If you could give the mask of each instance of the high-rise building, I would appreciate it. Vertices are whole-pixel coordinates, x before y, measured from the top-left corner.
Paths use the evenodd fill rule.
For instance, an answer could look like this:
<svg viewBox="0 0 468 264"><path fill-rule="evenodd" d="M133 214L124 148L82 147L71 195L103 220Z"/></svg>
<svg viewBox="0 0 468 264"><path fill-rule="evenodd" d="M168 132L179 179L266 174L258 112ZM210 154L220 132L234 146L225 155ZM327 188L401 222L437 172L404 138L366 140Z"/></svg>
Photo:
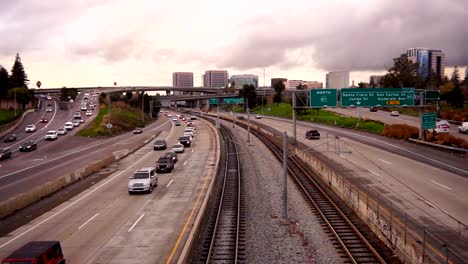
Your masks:
<svg viewBox="0 0 468 264"><path fill-rule="evenodd" d="M369 80L369 84L374 85L373 87L380 87L380 82L382 81L383 77L382 75L371 75Z"/></svg>
<svg viewBox="0 0 468 264"><path fill-rule="evenodd" d="M303 84L303 81L301 80L288 80L285 85L286 90L293 90L297 89L298 86Z"/></svg>
<svg viewBox="0 0 468 264"><path fill-rule="evenodd" d="M336 72L329 72L326 76L326 88L337 88L335 89L348 88L349 86L349 71L338 71Z"/></svg>
<svg viewBox="0 0 468 264"><path fill-rule="evenodd" d="M306 90L307 89L321 89L323 88L323 84L322 82L314 81L306 81L302 84L305 85Z"/></svg>
<svg viewBox="0 0 468 264"><path fill-rule="evenodd" d="M203 76L203 86L209 88L223 88L227 86L228 84L228 72L224 70L208 70L210 71L205 71L205 73Z"/></svg>
<svg viewBox="0 0 468 264"><path fill-rule="evenodd" d="M465 76L464 80L468 80L468 65L465 69Z"/></svg>
<svg viewBox="0 0 468 264"><path fill-rule="evenodd" d="M193 87L193 73L191 72L174 72L172 76L173 78L173 86L176 87Z"/></svg>
<svg viewBox="0 0 468 264"><path fill-rule="evenodd" d="M272 89L277 85L275 84L282 83L283 83L287 81L289 79L285 78L271 78L271 85Z"/></svg>
<svg viewBox="0 0 468 264"><path fill-rule="evenodd" d="M242 89L244 85L253 85L257 90L258 86L258 77L257 75L247 74L244 74L240 75L231 75L229 83L230 81L231 87L234 83L234 87L237 89Z"/></svg>
<svg viewBox="0 0 468 264"><path fill-rule="evenodd" d="M408 58L408 60L414 63L418 63L418 75L425 80L429 78L431 72L434 72L438 77L443 78L445 75L445 55L442 51L438 50L433 50L425 48L412 48L408 49L406 54Z"/></svg>

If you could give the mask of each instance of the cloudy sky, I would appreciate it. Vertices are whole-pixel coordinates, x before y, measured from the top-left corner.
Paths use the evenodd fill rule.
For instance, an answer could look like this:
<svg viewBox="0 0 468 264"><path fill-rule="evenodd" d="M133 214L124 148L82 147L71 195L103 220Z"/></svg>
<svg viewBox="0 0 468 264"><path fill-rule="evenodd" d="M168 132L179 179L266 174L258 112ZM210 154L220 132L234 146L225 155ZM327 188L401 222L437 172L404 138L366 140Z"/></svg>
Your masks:
<svg viewBox="0 0 468 264"><path fill-rule="evenodd" d="M323 1L301 0L278 1L274 0L163 0L0 0L0 64L10 70L15 54L19 52L32 84L39 80L43 83L43 87L110 85L115 81L120 85L172 85L171 73L175 71L193 71L196 85L200 85L200 75L207 69L226 69L231 74L247 73L258 74L263 85L263 69L265 69L267 83L270 77L324 81L326 71L351 70L351 80L368 81L369 74L382 73L391 65L393 59L410 47L424 47L443 50L446 55L446 65L468 66L468 35L465 30L468 23L468 0L331 0Z"/></svg>

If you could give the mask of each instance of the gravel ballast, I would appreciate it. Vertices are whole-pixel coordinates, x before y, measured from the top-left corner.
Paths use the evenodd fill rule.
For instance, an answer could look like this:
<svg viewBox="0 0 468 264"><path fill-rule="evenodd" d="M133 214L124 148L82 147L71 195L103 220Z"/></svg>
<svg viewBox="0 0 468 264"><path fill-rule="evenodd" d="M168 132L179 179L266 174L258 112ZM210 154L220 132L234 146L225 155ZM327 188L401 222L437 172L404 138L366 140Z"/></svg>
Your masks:
<svg viewBox="0 0 468 264"><path fill-rule="evenodd" d="M288 218L283 220L283 205L282 194L283 188L282 167L268 149L255 137L251 135L251 145L247 143L247 133L244 129L237 127L231 130L238 144L243 175L243 183L245 199L246 233L246 250L245 254L247 263L344 263L344 258L338 252L316 217L292 181L288 178ZM229 127L233 124L222 122Z"/></svg>

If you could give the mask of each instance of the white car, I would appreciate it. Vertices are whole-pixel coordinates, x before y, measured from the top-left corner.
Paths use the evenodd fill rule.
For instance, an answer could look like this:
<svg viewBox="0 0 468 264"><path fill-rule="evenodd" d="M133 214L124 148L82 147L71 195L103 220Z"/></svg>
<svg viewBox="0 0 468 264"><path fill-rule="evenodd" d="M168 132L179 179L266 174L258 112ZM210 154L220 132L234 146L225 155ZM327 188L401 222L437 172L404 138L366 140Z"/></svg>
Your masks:
<svg viewBox="0 0 468 264"><path fill-rule="evenodd" d="M49 131L48 131L46 135L44 137L45 140L56 140L58 136L58 135L56 130L51 130Z"/></svg>
<svg viewBox="0 0 468 264"><path fill-rule="evenodd" d="M27 125L25 129L25 132L32 132L36 131L36 126L34 125Z"/></svg>
<svg viewBox="0 0 468 264"><path fill-rule="evenodd" d="M86 111L87 110L87 106L86 105L82 105L80 109L82 110L80 111Z"/></svg>
<svg viewBox="0 0 468 264"><path fill-rule="evenodd" d="M86 112L86 116L92 116L93 112L89 110Z"/></svg>
<svg viewBox="0 0 468 264"><path fill-rule="evenodd" d="M80 121L79 120L76 120L72 121L73 128L74 127L78 127L80 125Z"/></svg>
<svg viewBox="0 0 468 264"><path fill-rule="evenodd" d="M176 153L183 153L184 151L184 145L183 145L179 143L178 143L174 145L172 149L172 151L174 151Z"/></svg>
<svg viewBox="0 0 468 264"><path fill-rule="evenodd" d="M135 172L133 176L129 178L128 186L128 190L129 194L131 194L135 192L147 192L151 193L153 189L153 187L157 187L158 185L158 180L155 168L151 167L144 167L146 168L142 168Z"/></svg>
<svg viewBox="0 0 468 264"><path fill-rule="evenodd" d="M66 133L66 129L64 128L60 128L57 130L57 134L60 135L65 135Z"/></svg>
<svg viewBox="0 0 468 264"><path fill-rule="evenodd" d="M46 112L52 112L53 111L52 107L48 106L46 109Z"/></svg>
<svg viewBox="0 0 468 264"><path fill-rule="evenodd" d="M262 117L262 115L258 114L254 117L257 119L261 119Z"/></svg>
<svg viewBox="0 0 468 264"><path fill-rule="evenodd" d="M73 117L75 118L80 117L81 119L81 113L79 112L75 112Z"/></svg>
<svg viewBox="0 0 468 264"><path fill-rule="evenodd" d="M399 112L397 111L392 111L391 114L391 116L399 116Z"/></svg>
<svg viewBox="0 0 468 264"><path fill-rule="evenodd" d="M189 129L185 129L184 134L184 136L188 136L193 137L193 134L194 136L193 130Z"/></svg>
<svg viewBox="0 0 468 264"><path fill-rule="evenodd" d="M66 122L64 126L65 129L68 130L72 130L74 126L72 122Z"/></svg>

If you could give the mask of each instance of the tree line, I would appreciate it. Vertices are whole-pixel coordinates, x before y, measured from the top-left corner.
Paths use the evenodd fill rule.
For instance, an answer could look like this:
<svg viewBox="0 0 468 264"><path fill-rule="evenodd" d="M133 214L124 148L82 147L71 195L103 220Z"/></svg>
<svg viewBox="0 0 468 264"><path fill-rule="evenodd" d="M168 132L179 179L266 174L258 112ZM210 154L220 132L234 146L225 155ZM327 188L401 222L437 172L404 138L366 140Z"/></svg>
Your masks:
<svg viewBox="0 0 468 264"><path fill-rule="evenodd" d="M13 66L11 70L11 75L4 67L0 65L0 98L12 99L16 98L16 102L21 103L23 110L27 104L34 98L34 92L28 89L29 80L25 71L20 57L17 52Z"/></svg>

